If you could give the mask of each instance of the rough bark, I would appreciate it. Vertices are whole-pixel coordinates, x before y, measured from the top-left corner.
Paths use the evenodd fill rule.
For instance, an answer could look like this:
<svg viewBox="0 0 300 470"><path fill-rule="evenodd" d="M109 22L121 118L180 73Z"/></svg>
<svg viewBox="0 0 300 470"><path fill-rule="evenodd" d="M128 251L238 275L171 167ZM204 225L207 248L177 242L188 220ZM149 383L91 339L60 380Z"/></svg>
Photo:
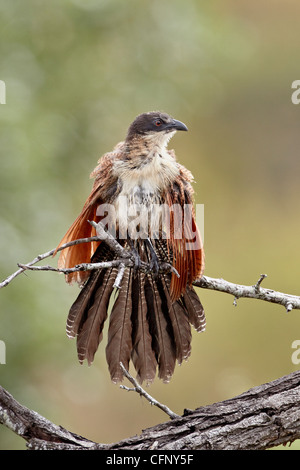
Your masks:
<svg viewBox="0 0 300 470"><path fill-rule="evenodd" d="M300 437L300 370L274 381L254 388L234 398L192 410L185 410L183 416L145 430L141 434L110 445L95 443L68 431L63 428L52 423L41 416L18 403L7 391L0 387L0 421L27 441L28 448L33 449L124 450L204 450L260 450L294 441Z"/></svg>

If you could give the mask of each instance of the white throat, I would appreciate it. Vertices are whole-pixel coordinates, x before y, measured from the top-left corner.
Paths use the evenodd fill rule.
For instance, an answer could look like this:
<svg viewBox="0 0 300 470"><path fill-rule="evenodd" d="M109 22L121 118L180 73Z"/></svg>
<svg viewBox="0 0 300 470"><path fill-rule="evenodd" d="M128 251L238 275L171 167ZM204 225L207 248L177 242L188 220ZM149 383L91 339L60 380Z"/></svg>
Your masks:
<svg viewBox="0 0 300 470"><path fill-rule="evenodd" d="M175 129L174 131L168 132L163 132L151 133L147 135L144 137L145 141L149 142L150 145L159 152L159 150L165 150L171 138L175 135L176 131Z"/></svg>

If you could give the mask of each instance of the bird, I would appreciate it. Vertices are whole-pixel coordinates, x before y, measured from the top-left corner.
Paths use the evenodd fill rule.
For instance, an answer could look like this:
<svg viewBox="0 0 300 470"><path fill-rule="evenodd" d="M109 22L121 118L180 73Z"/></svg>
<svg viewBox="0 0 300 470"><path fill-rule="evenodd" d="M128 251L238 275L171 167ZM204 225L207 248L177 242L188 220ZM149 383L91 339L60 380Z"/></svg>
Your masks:
<svg viewBox="0 0 300 470"><path fill-rule="evenodd" d="M188 131L187 125L164 112L152 111L138 115L129 127L125 139L117 144L113 150L103 155L90 176L94 181L91 192L78 216L66 233L57 247L56 252L65 244L79 239L93 237L97 234L95 227L90 222L104 222L108 209L113 215L110 230L116 239L125 249L134 254L135 264L126 266L119 287L114 287L119 267L111 266L96 270L71 272L65 275L66 283L79 283L80 291L69 311L66 329L68 337L77 339L77 355L81 365L85 360L91 365L103 336L103 327L110 311L105 353L111 381L115 383L121 382L125 376L120 363L128 370L131 363L134 367L138 382L151 384L156 376L167 384L173 375L176 365L188 359L191 353L192 327L199 333L205 330L206 322L204 309L192 283L202 277L204 269L204 250L200 232L196 222L192 173L177 161L174 150L168 149L168 143L177 131ZM61 250L58 262L58 268L67 269L83 263L96 263L115 260L119 255L103 240L96 240L88 243L75 244ZM162 272L160 267L163 262L173 267L169 272ZM150 267L146 272L139 268L142 262L147 263Z"/></svg>

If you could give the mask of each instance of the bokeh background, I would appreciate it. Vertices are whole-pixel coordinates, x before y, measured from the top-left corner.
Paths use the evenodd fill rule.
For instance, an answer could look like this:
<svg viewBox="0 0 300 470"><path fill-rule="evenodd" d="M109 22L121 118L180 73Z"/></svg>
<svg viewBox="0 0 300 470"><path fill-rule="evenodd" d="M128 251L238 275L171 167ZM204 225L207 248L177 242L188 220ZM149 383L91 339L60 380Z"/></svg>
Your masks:
<svg viewBox="0 0 300 470"><path fill-rule="evenodd" d="M300 41L299 25L300 5L298 0L209 0L151 0L25 0L0 0L0 79L6 82L6 104L0 105L0 270L2 279L17 269L17 262L29 262L37 255L55 247L80 210L91 188L89 176L99 157L124 138L128 126L138 113L160 109L188 124L189 132L176 135L171 142L180 162L192 170L195 178L196 202L205 204L206 275L252 286L263 272L269 275L262 286L299 296L300 253L299 144L300 107L291 103L291 83L300 77L299 63ZM65 324L68 309L78 293L77 286L67 287L61 274L28 272L0 291L0 338L6 344L6 364L0 365L0 383L19 401L57 424L98 442L115 442L167 419L165 415L135 394L121 390L110 382L105 360L105 338L91 367L77 364L75 342L66 339ZM283 307L255 300L240 299L234 308L232 296L198 289L207 314L207 331L201 334L194 334L191 359L178 368L168 386L156 381L147 391L176 412L227 399L252 387L297 370L291 359L293 341L300 338L300 311L285 312ZM25 449L24 441L2 426L0 432L0 449ZM56 258L45 262L56 265Z"/></svg>

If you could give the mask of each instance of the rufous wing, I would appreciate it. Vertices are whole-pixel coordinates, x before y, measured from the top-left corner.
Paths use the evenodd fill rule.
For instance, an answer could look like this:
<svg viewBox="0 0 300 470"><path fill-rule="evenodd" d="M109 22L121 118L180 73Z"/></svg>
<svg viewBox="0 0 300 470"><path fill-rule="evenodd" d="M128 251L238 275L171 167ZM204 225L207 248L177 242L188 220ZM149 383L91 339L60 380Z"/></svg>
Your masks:
<svg viewBox="0 0 300 470"><path fill-rule="evenodd" d="M192 192L180 180L171 186L166 195L166 201L170 208L170 235L167 241L168 248L172 254L173 266L179 274L179 278L174 272L172 276L170 288L170 293L172 301L177 300L185 291L187 285L191 286L194 280L198 279L202 276L204 269L204 253L201 235L196 223L192 197Z"/></svg>
<svg viewBox="0 0 300 470"><path fill-rule="evenodd" d="M99 203L92 202L91 197L89 197L84 206L81 212L64 236L57 247L55 254L60 247L65 244L80 239L96 236L96 229L88 221L99 221L96 214ZM100 243L98 240L93 242L76 244L66 248L61 251L58 262L58 268L71 268L82 263L89 263L93 255ZM72 273L66 274L66 280L69 284L75 281L81 284L86 280L90 273L87 271L78 271Z"/></svg>

